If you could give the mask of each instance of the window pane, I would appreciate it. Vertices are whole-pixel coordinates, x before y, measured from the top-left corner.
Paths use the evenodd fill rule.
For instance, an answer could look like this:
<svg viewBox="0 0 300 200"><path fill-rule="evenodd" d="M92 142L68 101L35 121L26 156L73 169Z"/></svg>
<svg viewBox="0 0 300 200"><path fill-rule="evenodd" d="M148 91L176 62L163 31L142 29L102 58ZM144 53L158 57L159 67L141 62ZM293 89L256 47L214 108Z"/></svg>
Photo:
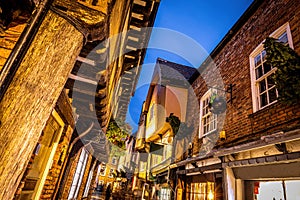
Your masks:
<svg viewBox="0 0 300 200"><path fill-rule="evenodd" d="M266 57L266 51L264 49L262 52L262 60L265 61Z"/></svg>
<svg viewBox="0 0 300 200"><path fill-rule="evenodd" d="M259 82L259 92L262 93L266 90L266 85L265 80L263 80Z"/></svg>
<svg viewBox="0 0 300 200"><path fill-rule="evenodd" d="M270 88L274 86L275 84L275 82L273 78L271 77L273 76L268 76L267 78L267 82L268 88Z"/></svg>
<svg viewBox="0 0 300 200"><path fill-rule="evenodd" d="M255 67L261 64L261 56L259 53L259 55L255 57L254 62L255 60Z"/></svg>
<svg viewBox="0 0 300 200"><path fill-rule="evenodd" d="M288 44L288 39L286 31L285 33L283 33L280 37L279 35L278 41L284 44Z"/></svg>
<svg viewBox="0 0 300 200"><path fill-rule="evenodd" d="M277 99L276 90L274 86L270 91L269 89L269 99L270 103L271 103Z"/></svg>
<svg viewBox="0 0 300 200"><path fill-rule="evenodd" d="M290 200L299 200L300 198L300 189L299 191L300 185L300 181L298 180L293 180L289 181L285 181L287 194L287 199Z"/></svg>
<svg viewBox="0 0 300 200"><path fill-rule="evenodd" d="M264 66L264 74L265 74L271 70L271 65L267 64L266 63L265 61Z"/></svg>
<svg viewBox="0 0 300 200"><path fill-rule="evenodd" d="M256 79L260 78L263 74L262 67L263 66L259 66L258 69L257 67L255 71L256 75Z"/></svg>
<svg viewBox="0 0 300 200"><path fill-rule="evenodd" d="M284 199L283 195L283 191L282 182L280 181L273 181L271 182L260 182L259 193L258 195L257 193L257 200L266 200L270 199L270 200L274 199L278 200L280 199Z"/></svg>
<svg viewBox="0 0 300 200"><path fill-rule="evenodd" d="M260 95L260 107L262 107L268 104L267 100L267 96L266 93L264 93Z"/></svg>

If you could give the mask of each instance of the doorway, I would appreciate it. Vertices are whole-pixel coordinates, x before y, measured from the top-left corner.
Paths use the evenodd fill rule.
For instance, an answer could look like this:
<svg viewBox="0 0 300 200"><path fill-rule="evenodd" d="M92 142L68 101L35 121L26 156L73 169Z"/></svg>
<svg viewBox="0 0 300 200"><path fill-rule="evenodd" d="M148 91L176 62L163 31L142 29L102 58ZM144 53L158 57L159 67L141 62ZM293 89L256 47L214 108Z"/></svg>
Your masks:
<svg viewBox="0 0 300 200"><path fill-rule="evenodd" d="M43 189L48 173L51 168L54 156L63 130L64 124L58 113L54 110L50 116L43 130L39 140L33 153L34 154L34 158L31 169L30 169L26 178L25 184L22 190L21 195L21 199L28 200L35 200L39 199Z"/></svg>

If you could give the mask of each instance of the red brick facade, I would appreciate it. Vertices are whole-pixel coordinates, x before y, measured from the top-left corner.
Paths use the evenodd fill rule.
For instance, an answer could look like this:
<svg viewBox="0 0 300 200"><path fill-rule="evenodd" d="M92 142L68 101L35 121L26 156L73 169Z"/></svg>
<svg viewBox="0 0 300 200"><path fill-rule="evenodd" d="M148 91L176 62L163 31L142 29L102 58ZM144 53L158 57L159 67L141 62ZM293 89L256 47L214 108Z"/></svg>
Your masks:
<svg viewBox="0 0 300 200"><path fill-rule="evenodd" d="M300 6L299 1L289 0L285 0L273 1L263 1L256 11L248 18L244 19L244 24L235 32L229 32L224 39L212 54L213 60L220 72L225 85L234 84L233 93L233 104L228 103L227 107L225 123L223 128L226 132L227 139L223 142L219 141L218 146L233 146L242 142L256 139L263 135L290 130L300 126L300 104L291 106L284 105L278 102L254 113L253 112L251 86L249 57L253 50L267 37L273 32L284 24L288 22L290 26L294 50L300 55L300 29L299 25L300 13ZM205 84L200 77L192 84L198 97L202 96L205 90ZM229 100L228 94L226 99Z"/></svg>

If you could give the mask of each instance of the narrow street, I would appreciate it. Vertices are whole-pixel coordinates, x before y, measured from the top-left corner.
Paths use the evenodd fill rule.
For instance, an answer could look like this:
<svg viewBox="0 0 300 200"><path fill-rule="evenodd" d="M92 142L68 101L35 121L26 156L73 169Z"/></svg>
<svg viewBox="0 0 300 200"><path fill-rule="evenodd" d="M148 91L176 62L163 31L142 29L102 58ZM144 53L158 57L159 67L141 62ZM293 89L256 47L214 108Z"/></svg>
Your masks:
<svg viewBox="0 0 300 200"><path fill-rule="evenodd" d="M0 0L0 200L215 200L300 200L300 22L300 0L186 1L171 0Z"/></svg>

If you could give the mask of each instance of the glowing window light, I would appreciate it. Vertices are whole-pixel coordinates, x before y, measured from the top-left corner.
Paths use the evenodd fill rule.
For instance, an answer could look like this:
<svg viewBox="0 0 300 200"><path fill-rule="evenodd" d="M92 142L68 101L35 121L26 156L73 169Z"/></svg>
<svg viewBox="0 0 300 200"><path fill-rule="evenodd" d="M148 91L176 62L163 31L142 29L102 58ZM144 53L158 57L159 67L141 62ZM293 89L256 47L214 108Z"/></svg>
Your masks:
<svg viewBox="0 0 300 200"><path fill-rule="evenodd" d="M208 196L208 200L213 200L214 199L214 195L212 191L209 191Z"/></svg>

